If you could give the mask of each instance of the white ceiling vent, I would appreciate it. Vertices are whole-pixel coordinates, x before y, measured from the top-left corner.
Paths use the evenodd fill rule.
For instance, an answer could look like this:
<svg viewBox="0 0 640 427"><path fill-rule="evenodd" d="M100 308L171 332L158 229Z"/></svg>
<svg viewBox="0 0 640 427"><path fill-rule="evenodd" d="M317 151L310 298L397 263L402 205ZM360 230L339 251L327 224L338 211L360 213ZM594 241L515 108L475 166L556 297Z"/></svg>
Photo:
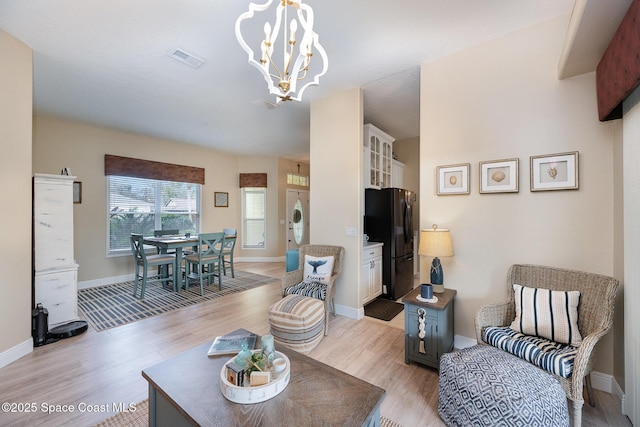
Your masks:
<svg viewBox="0 0 640 427"><path fill-rule="evenodd" d="M251 103L255 105L261 106L267 109L271 110L279 107L282 104L277 104L266 100L261 98L258 99L251 102Z"/></svg>
<svg viewBox="0 0 640 427"><path fill-rule="evenodd" d="M167 54L174 59L190 66L195 69L199 68L202 65L207 61L178 48L174 48Z"/></svg>

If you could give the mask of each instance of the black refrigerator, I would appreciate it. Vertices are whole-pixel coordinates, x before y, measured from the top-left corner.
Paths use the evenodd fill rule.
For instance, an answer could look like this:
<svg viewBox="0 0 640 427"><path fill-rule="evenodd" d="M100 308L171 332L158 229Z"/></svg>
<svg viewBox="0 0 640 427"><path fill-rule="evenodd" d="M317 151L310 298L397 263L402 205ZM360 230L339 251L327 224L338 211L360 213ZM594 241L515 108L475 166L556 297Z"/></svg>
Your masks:
<svg viewBox="0 0 640 427"><path fill-rule="evenodd" d="M413 288L413 231L412 227L413 207L415 200L415 194L411 191L398 188L385 188L380 190L374 189L365 189L365 208L364 229L369 238L370 242L383 242L383 297L394 300L402 297Z"/></svg>

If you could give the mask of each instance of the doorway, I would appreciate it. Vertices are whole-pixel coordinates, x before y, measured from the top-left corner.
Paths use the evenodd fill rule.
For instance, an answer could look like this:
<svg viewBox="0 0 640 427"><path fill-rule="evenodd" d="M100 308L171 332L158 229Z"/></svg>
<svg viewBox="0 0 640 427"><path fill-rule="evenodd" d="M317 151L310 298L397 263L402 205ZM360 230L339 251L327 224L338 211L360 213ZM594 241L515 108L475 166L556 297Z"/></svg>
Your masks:
<svg viewBox="0 0 640 427"><path fill-rule="evenodd" d="M286 205L287 217L287 228L286 232L287 246L287 250L291 250L298 249L301 245L309 243L309 226L310 222L309 215L309 191L305 190L301 190L287 189L287 201Z"/></svg>

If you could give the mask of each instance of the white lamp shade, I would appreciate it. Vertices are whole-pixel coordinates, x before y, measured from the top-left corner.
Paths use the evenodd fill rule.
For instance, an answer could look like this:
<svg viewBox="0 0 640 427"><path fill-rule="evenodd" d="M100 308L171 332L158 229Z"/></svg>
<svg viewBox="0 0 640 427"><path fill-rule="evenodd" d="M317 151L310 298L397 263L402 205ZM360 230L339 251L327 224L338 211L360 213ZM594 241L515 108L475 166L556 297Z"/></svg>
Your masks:
<svg viewBox="0 0 640 427"><path fill-rule="evenodd" d="M448 229L441 229L436 228L432 229L422 229L420 237L419 254L424 256L441 257L448 257L454 255L453 247L450 232Z"/></svg>

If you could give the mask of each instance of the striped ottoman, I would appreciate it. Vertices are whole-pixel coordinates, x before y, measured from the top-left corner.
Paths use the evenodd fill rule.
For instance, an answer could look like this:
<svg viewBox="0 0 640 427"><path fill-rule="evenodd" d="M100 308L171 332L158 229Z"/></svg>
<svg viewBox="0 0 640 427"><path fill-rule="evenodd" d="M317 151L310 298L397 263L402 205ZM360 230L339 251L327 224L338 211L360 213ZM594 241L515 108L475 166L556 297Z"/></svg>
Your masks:
<svg viewBox="0 0 640 427"><path fill-rule="evenodd" d="M302 353L307 353L314 349L324 336L324 327L325 313L323 301L300 295L287 295L281 300L272 305L269 309L269 315L270 331L276 342Z"/></svg>
<svg viewBox="0 0 640 427"><path fill-rule="evenodd" d="M438 413L447 426L569 426L569 415L566 395L558 379L549 373L524 360L497 348L486 345L478 345L445 354L440 359Z"/></svg>

